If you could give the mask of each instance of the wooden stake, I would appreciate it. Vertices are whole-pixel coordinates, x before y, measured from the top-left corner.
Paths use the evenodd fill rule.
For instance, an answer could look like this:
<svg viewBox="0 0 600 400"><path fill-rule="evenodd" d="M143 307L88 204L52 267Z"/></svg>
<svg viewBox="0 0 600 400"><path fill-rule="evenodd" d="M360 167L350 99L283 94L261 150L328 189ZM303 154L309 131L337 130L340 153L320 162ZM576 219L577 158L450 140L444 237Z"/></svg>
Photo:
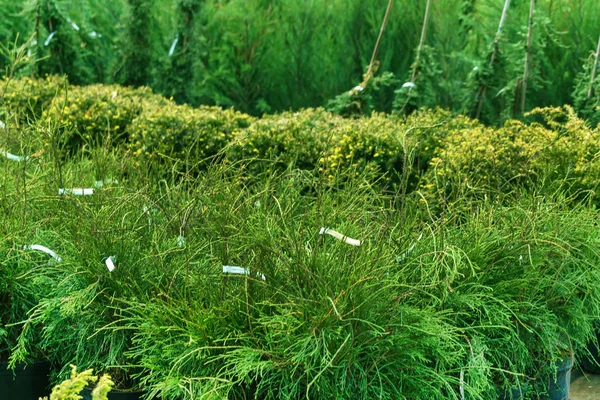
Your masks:
<svg viewBox="0 0 600 400"><path fill-rule="evenodd" d="M379 50L380 45L382 37L386 27L389 17L392 5L395 0L389 0L385 15L379 33L368 69L364 76L363 81L360 86L364 89L370 79L375 73L374 68L376 61L376 57Z"/></svg>
<svg viewBox="0 0 600 400"><path fill-rule="evenodd" d="M420 57L421 52L424 45L426 35L429 16L430 12L431 0L427 0L425 13L422 28L420 40L419 45L417 52L414 66L411 78L411 82L415 84Z"/></svg>
<svg viewBox="0 0 600 400"><path fill-rule="evenodd" d="M533 21L533 17L535 5L535 0L530 0L530 8L528 26L528 34L526 52L526 58L525 62L523 78L521 94L521 114L524 114L526 96L529 65L531 60L531 45L532 37Z"/></svg>
<svg viewBox="0 0 600 400"><path fill-rule="evenodd" d="M498 29L494 40L492 53L490 57L489 68L492 69L498 49L499 45L499 41L502 33L506 18L508 9L510 4L510 0L505 0L505 2L500 21ZM478 90L479 100L476 116L477 119L479 119L487 89L487 84L483 83Z"/></svg>
<svg viewBox="0 0 600 400"><path fill-rule="evenodd" d="M593 89L593 84L596 77L597 69L599 61L600 47L600 38L599 38L593 66L592 71L589 89L588 90L587 99L589 100L591 97Z"/></svg>

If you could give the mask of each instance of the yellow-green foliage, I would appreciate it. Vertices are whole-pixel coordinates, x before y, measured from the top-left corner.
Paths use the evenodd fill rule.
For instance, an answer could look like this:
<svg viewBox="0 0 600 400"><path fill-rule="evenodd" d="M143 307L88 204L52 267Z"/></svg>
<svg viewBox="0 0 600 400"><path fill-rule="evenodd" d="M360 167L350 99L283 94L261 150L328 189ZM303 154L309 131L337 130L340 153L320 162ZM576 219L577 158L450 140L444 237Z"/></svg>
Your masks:
<svg viewBox="0 0 600 400"><path fill-rule="evenodd" d="M83 144L96 145L103 143L108 140L112 142L126 140L128 135L128 129L133 119L139 115L145 107L145 103L164 105L169 104L169 101L158 95L154 95L149 88L132 89L115 85L94 85L83 87L72 86L53 99L48 109L42 115L49 125L56 126L61 133L61 144L67 144L71 147L77 148Z"/></svg>
<svg viewBox="0 0 600 400"><path fill-rule="evenodd" d="M509 121L502 127L497 129L489 128L479 125L452 131L437 149L428 171L425 188L429 191L449 187L478 191L498 193L508 192L518 185L527 185L528 189L543 190L556 190L560 185L572 193L582 193L596 190L600 176L600 161L597 157L600 151L600 131L589 128L584 121L578 118L570 107L537 109L527 116L538 118L539 122L525 123L517 121Z"/></svg>
<svg viewBox="0 0 600 400"><path fill-rule="evenodd" d="M134 120L130 130L130 147L135 157L142 161L159 160L165 156L179 160L185 160L194 164L215 155L225 147L233 137L234 133L245 128L252 122L253 118L247 115L231 110L224 110L218 107L201 107L197 109L184 105L154 103L147 104L142 114Z"/></svg>
<svg viewBox="0 0 600 400"><path fill-rule="evenodd" d="M286 112L279 114L267 115L251 124L248 129L238 132L227 154L228 160L232 162L245 160L247 167L251 173L264 169L268 170L272 168L283 169L290 165L303 169L314 169L327 149L334 141L334 128L345 123L344 119L321 109L307 109L299 112Z"/></svg>
<svg viewBox="0 0 600 400"><path fill-rule="evenodd" d="M415 113L404 120L390 115L374 113L370 117L346 120L345 124L338 125L334 136L334 140L324 161L327 169L331 171L338 169L346 169L350 168L357 171L368 169L380 174L387 174L387 181L398 182L398 178L406 164L409 175L406 176L411 186L416 185L416 179L427 168L436 148L443 142L450 132L466 127L476 126L478 123L466 117L455 118L448 111L437 110Z"/></svg>
<svg viewBox="0 0 600 400"><path fill-rule="evenodd" d="M78 400L82 399L81 393L84 388L88 387L93 383L98 382L92 393L92 400L108 400L108 394L114 385L114 383L109 375L104 375L98 379L98 377L94 375L91 369L78 373L77 371L77 367L72 365L71 378L64 381L60 384L54 387L50 396L50 400ZM47 400L46 397L40 400Z"/></svg>
<svg viewBox="0 0 600 400"><path fill-rule="evenodd" d="M63 77L49 76L42 79L23 78L15 80L7 80L7 78L0 80L0 99L4 94L4 103L0 104L0 113L7 113L3 118L7 118L10 122L17 122L22 123L35 120L40 117L43 111L47 108L54 97L66 87L66 81Z"/></svg>
<svg viewBox="0 0 600 400"><path fill-rule="evenodd" d="M371 117L348 120L346 124L338 125L335 130L335 140L328 155L323 158L327 170L331 171L352 168L357 170L370 169L380 172L391 171L401 171L403 165L404 143L408 146L414 146L414 137L405 137L404 124L383 114L374 113ZM406 143L404 139L408 139L411 143Z"/></svg>

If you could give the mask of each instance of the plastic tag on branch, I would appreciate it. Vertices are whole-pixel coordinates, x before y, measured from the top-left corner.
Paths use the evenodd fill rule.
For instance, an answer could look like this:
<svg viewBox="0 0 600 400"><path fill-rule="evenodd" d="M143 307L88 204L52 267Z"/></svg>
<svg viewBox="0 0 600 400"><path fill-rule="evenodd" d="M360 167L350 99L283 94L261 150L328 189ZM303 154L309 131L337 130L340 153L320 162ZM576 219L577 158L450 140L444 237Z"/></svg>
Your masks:
<svg viewBox="0 0 600 400"><path fill-rule="evenodd" d="M75 22L71 22L71 26L77 31L81 30L80 29L78 26Z"/></svg>
<svg viewBox="0 0 600 400"><path fill-rule="evenodd" d="M180 247L185 247L186 243L185 237L181 235L177 237L177 245Z"/></svg>
<svg viewBox="0 0 600 400"><path fill-rule="evenodd" d="M364 87L360 85L358 85L353 88L353 89L349 91L349 94L352 95L362 92L364 89Z"/></svg>
<svg viewBox="0 0 600 400"><path fill-rule="evenodd" d="M328 228L321 228L319 233L320 235L327 234L334 237L343 242L353 246L358 246L362 245L360 240L350 238L332 229Z"/></svg>
<svg viewBox="0 0 600 400"><path fill-rule="evenodd" d="M54 31L50 33L48 37L44 43L44 47L45 46L47 47L50 43L53 37L55 36L56 32L57 31Z"/></svg>
<svg viewBox="0 0 600 400"><path fill-rule="evenodd" d="M58 190L58 194L61 195L73 195L77 196L92 195L94 194L94 189L92 188L59 188Z"/></svg>
<svg viewBox="0 0 600 400"><path fill-rule="evenodd" d="M4 122L0 120L0 127L1 129L5 129L6 128L6 124Z"/></svg>
<svg viewBox="0 0 600 400"><path fill-rule="evenodd" d="M2 152L2 155L8 159L8 160L20 162L25 161L26 161L30 158L27 156L20 156L12 154L8 152Z"/></svg>
<svg viewBox="0 0 600 400"><path fill-rule="evenodd" d="M174 40L170 48L168 55L170 58L173 55L177 45L178 41L178 35Z"/></svg>
<svg viewBox="0 0 600 400"><path fill-rule="evenodd" d="M91 38L102 38L102 35L96 32L97 31L93 31L88 34Z"/></svg>
<svg viewBox="0 0 600 400"><path fill-rule="evenodd" d="M114 264L115 260L112 258L115 256L109 256L105 261L105 263L110 273L116 269L115 262Z"/></svg>
<svg viewBox="0 0 600 400"><path fill-rule="evenodd" d="M412 88L416 87L416 84L413 82L408 81L410 82L405 82L402 86L402 88Z"/></svg>
<svg viewBox="0 0 600 400"><path fill-rule="evenodd" d="M35 250L43 252L47 254L54 259L59 262L63 260L53 251L45 246L35 244L33 245L28 245L24 246L23 250Z"/></svg>
<svg viewBox="0 0 600 400"><path fill-rule="evenodd" d="M247 275L251 275L250 271L247 269L242 267L236 266L223 266L223 273L234 274ZM264 274L260 274L261 279L266 281L266 278Z"/></svg>

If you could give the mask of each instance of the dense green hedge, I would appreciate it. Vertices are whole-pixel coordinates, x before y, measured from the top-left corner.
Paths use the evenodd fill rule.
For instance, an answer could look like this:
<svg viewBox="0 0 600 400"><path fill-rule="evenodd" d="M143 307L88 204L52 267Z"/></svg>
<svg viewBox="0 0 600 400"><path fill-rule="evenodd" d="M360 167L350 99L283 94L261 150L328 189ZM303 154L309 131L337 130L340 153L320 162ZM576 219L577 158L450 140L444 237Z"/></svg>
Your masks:
<svg viewBox="0 0 600 400"><path fill-rule="evenodd" d="M0 109L9 120L22 121L37 119L48 139L73 149L122 142L140 165L156 164L160 166L178 164L201 169L218 153L229 163L242 165L249 175L272 170L284 170L290 167L307 170L320 170L327 178L342 170L370 171L383 178L382 184L397 183L404 177L410 189L420 188L429 195L444 196L475 188L470 194L495 192L504 193L523 185L550 192L561 187L577 195L595 194L600 175L600 163L596 155L600 149L600 128L592 129L569 107L537 109L527 115L529 122L509 121L499 128L486 127L477 121L439 109L415 113L406 118L378 113L359 118L343 118L321 109L266 115L258 119L239 112L213 107L193 108L185 105L181 106L145 88L135 89L113 85L109 86L67 87L62 79L50 77L40 80L23 79L7 84L5 105Z"/></svg>

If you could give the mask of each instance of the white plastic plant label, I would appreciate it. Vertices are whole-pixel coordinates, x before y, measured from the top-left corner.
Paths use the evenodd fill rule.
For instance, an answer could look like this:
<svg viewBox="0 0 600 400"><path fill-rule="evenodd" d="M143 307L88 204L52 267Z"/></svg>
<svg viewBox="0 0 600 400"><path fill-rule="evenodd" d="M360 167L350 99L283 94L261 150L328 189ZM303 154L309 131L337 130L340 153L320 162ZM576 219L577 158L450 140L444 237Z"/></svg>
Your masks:
<svg viewBox="0 0 600 400"><path fill-rule="evenodd" d="M177 245L180 247L185 247L186 243L185 237L181 235L177 237Z"/></svg>
<svg viewBox="0 0 600 400"><path fill-rule="evenodd" d="M353 246L358 246L362 245L360 240L350 238L332 229L328 228L321 228L319 233L320 235L327 234L334 237L343 242Z"/></svg>
<svg viewBox="0 0 600 400"><path fill-rule="evenodd" d="M236 266L223 266L223 273L235 274L246 275L250 275L250 271L247 269L242 267ZM266 280L266 278L264 274L260 274L260 276L262 280Z"/></svg>
<svg viewBox="0 0 600 400"><path fill-rule="evenodd" d="M58 190L58 194L61 195L67 195L69 194L77 196L92 195L94 194L94 189L92 188L59 188Z"/></svg>
<svg viewBox="0 0 600 400"><path fill-rule="evenodd" d="M363 91L364 89L364 87L360 85L358 85L349 91L349 95L353 95Z"/></svg>
<svg viewBox="0 0 600 400"><path fill-rule="evenodd" d="M74 22L71 22L71 26L77 31L81 30L80 29L78 25Z"/></svg>
<svg viewBox="0 0 600 400"><path fill-rule="evenodd" d="M50 33L48 37L44 43L44 47L45 46L47 47L50 43L53 37L55 36L56 32L57 31L54 31Z"/></svg>
<svg viewBox="0 0 600 400"><path fill-rule="evenodd" d="M20 162L25 161L26 161L30 158L27 156L20 156L12 154L8 152L3 152L2 155L8 159L8 160Z"/></svg>
<svg viewBox="0 0 600 400"><path fill-rule="evenodd" d="M168 55L170 58L173 55L177 45L178 41L178 35L174 40L170 48Z"/></svg>
<svg viewBox="0 0 600 400"><path fill-rule="evenodd" d="M116 268L116 265L115 267L113 256L109 256L105 261L105 263L109 272L113 272Z"/></svg>
<svg viewBox="0 0 600 400"><path fill-rule="evenodd" d="M402 88L412 88L416 87L416 84L413 82L405 82L402 86Z"/></svg>
<svg viewBox="0 0 600 400"><path fill-rule="evenodd" d="M102 35L96 32L97 31L93 31L88 34L91 38L102 38Z"/></svg>
<svg viewBox="0 0 600 400"><path fill-rule="evenodd" d="M35 244L33 245L28 245L24 246L23 250L35 250L43 252L47 254L54 259L59 262L63 260L55 253L55 252L48 248L42 245Z"/></svg>
<svg viewBox="0 0 600 400"><path fill-rule="evenodd" d="M1 129L5 129L6 127L6 126L4 122L0 120L0 127Z"/></svg>

